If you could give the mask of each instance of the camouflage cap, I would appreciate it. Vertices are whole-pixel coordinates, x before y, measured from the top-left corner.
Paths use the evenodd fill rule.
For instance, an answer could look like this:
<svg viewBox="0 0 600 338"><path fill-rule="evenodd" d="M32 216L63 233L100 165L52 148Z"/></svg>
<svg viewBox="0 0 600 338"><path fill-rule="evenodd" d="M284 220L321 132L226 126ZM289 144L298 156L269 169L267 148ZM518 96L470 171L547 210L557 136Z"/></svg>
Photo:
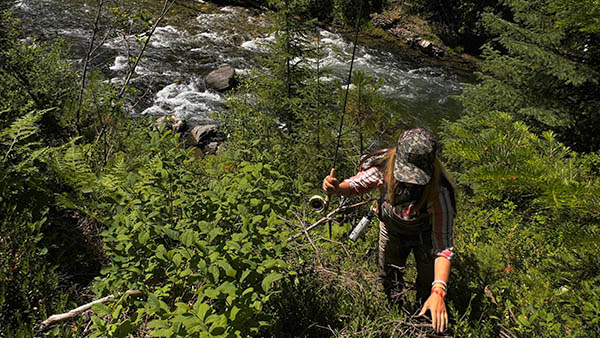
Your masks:
<svg viewBox="0 0 600 338"><path fill-rule="evenodd" d="M428 183L431 178L437 147L437 142L433 134L427 130L418 128L405 131L399 138L396 148L396 156L394 168L394 176L396 180L400 182L424 185Z"/></svg>

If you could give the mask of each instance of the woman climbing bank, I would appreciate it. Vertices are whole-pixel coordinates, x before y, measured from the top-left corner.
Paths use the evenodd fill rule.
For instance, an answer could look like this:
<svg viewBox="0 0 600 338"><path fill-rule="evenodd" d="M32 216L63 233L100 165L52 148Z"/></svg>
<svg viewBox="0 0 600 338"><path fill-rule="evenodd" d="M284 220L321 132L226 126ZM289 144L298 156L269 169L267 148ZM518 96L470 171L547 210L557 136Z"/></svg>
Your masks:
<svg viewBox="0 0 600 338"><path fill-rule="evenodd" d="M323 190L327 193L347 196L366 193L378 187L380 194L379 212L380 226L378 264L379 274L389 301L393 303L399 303L403 285L403 275L408 255L412 252L416 260L417 272L416 286L417 292L417 301L423 304L420 317L430 310L433 328L438 332L444 331L448 324L448 317L445 304L446 289L453 255L452 240L452 231L455 214L455 203L454 188L447 173L436 156L437 142L433 134L425 129L413 129L404 132L400 137L395 148L379 150L367 156L361 164L359 173L340 182L335 178L334 171L324 179Z"/></svg>

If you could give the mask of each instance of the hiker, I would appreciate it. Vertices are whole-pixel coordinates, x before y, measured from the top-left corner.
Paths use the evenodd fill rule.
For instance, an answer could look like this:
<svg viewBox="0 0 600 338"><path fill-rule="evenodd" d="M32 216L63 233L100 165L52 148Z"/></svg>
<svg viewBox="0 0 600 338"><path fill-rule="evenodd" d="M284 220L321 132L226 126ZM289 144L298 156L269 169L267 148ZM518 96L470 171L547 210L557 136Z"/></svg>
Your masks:
<svg viewBox="0 0 600 338"><path fill-rule="evenodd" d="M433 328L438 332L443 332L449 323L445 303L447 283L450 271L450 261L453 257L452 238L452 230L455 213L455 203L454 188L448 175L436 155L437 141L432 133L424 129L413 129L404 132L400 137L395 148L383 149L367 155L360 165L360 171L354 176L339 182L335 177L334 169L324 180L323 189L326 193L347 196L366 193L378 187L380 194L378 213L380 224L378 264L379 275L389 301L398 304L403 287L403 275L408 255L412 252L415 258L418 276L416 280L417 300L423 306L419 316L423 316L428 309L431 313Z"/></svg>

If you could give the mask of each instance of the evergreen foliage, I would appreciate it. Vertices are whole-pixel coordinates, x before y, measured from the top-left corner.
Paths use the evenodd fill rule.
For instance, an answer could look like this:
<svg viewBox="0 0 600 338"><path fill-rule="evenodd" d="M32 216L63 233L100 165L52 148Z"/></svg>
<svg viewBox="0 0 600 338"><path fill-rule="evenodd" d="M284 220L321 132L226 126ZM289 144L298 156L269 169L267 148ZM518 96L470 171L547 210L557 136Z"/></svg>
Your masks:
<svg viewBox="0 0 600 338"><path fill-rule="evenodd" d="M507 330L522 336L560 337L565 336L584 337L597 335L600 329L598 322L598 285L596 252L599 230L600 183L598 179L598 141L590 126L596 123L598 106L597 89L597 63L591 57L596 51L593 22L578 9L566 6L566 1L504 1L511 12L509 20L485 13L483 23L496 38L487 45L481 83L467 88L461 98L466 109L464 116L444 126L445 155L454 170L464 193L462 200L464 208L457 221L456 243L459 260L453 282L457 286L459 294L472 294L471 300L453 296L456 309L466 309L471 318L486 318L478 326L471 321L457 322L457 329L463 336L486 330L491 336Z"/></svg>
<svg viewBox="0 0 600 338"><path fill-rule="evenodd" d="M478 309L470 314L475 317L486 315L489 327L509 328L526 336L588 336L598 330L597 323L586 320L598 314L595 306L583 305L598 303L597 276L593 273L598 267L593 257L600 228L600 223L597 217L600 194L600 183L583 158L555 140L549 131L540 137L531 132L524 123L505 113L481 116L466 116L446 127L445 152L454 168L459 171L458 180L465 188L464 208L457 222L457 243L459 262L455 264L457 271L454 283L458 287L455 305L468 306L459 295L472 294L476 301L468 305Z"/></svg>
<svg viewBox="0 0 600 338"><path fill-rule="evenodd" d="M219 116L225 130L230 136L227 144L233 149L241 149L249 145L261 152L269 151L289 166L288 170L297 166L304 168L296 171L300 174L314 174L314 164L320 162L316 157L322 155L312 151L316 148L333 141L332 133L335 113L332 104L332 86L319 80L327 75L327 69L321 66L323 53L319 46L315 21L305 22L298 15L305 7L303 2L286 4L281 1L282 11L275 16L274 42L268 45L267 56L261 60L261 67L252 72L249 77L243 80L236 93L229 97L230 110Z"/></svg>
<svg viewBox="0 0 600 338"><path fill-rule="evenodd" d="M567 26L560 18L568 14L552 10L553 1L506 1L505 3L512 11L514 20L510 21L491 14L484 15L484 23L496 37L493 44L489 44L484 52L486 59L483 65L482 83L474 88L467 90L464 103L467 111L485 114L495 111L501 111L515 114L536 129L538 133L550 129L554 131L559 139L578 151L595 151L599 149L600 143L593 127L599 123L598 73L598 43L593 34L580 32L577 27Z"/></svg>

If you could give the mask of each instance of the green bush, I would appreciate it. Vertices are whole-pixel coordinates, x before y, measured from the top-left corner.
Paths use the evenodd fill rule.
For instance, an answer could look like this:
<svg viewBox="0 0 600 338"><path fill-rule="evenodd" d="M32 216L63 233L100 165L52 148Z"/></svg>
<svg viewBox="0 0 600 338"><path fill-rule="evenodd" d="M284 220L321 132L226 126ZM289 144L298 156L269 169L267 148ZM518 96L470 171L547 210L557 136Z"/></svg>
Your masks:
<svg viewBox="0 0 600 338"><path fill-rule="evenodd" d="M130 148L116 154L102 172L93 172L86 159L86 145L69 148L56 164L56 169L77 188L77 194L63 197L64 205L77 208L96 218L107 227L102 233L109 262L94 284L98 295L116 294L131 289L143 290L146 299L139 300L124 296L112 304L94 306L97 316L93 317L95 336L123 337L136 331L149 332L154 336L245 336L254 334L270 321L263 307L277 290L273 283L290 274L288 264L284 260L286 249L282 236L278 215L285 215L307 186L280 174L272 164L262 164L262 157L246 151L230 156L226 154L217 159L200 163L182 148L178 138L169 134L139 131L147 136L148 142L135 149L136 161L126 161Z"/></svg>

